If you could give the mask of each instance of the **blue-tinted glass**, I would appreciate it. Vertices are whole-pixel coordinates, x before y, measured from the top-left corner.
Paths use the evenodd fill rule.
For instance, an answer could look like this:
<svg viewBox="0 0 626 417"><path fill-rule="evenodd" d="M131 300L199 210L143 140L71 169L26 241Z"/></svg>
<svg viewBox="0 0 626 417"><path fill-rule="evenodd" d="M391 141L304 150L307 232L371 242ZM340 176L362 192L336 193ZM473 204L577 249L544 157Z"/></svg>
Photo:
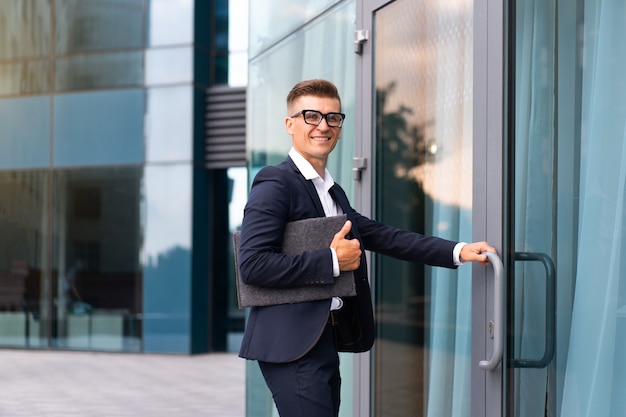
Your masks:
<svg viewBox="0 0 626 417"><path fill-rule="evenodd" d="M50 152L50 102L48 97L30 97L0 100L0 169L24 169L45 167L49 166Z"/></svg>
<svg viewBox="0 0 626 417"><path fill-rule="evenodd" d="M193 51L192 47L186 47L150 49L146 51L146 64L145 73L147 85L187 82L191 83L193 79Z"/></svg>
<svg viewBox="0 0 626 417"><path fill-rule="evenodd" d="M45 258L41 255L46 241L47 177L47 170L0 171L0 270L0 280L2 305L0 307L0 346L44 348L47 342L45 335L45 324L41 318L46 305L42 293L46 267L43 263Z"/></svg>
<svg viewBox="0 0 626 417"><path fill-rule="evenodd" d="M144 228L143 264L144 346L145 352L167 352L190 353L191 264L192 170L191 165L170 165L164 166L148 165L144 172Z"/></svg>
<svg viewBox="0 0 626 417"><path fill-rule="evenodd" d="M229 12L228 8L229 4L229 0L215 0L215 20L216 28L215 26L213 49L217 51L227 51L229 47L228 43L229 21ZM232 10L233 13L237 13L237 10Z"/></svg>
<svg viewBox="0 0 626 417"><path fill-rule="evenodd" d="M178 86L176 87L169 87L151 88L147 90L146 139L146 159L147 163L158 162L192 161L192 137L193 133L192 124L193 120L192 109L192 86Z"/></svg>
<svg viewBox="0 0 626 417"><path fill-rule="evenodd" d="M149 4L148 43L149 46L157 46L187 44L192 44L194 41L193 29L194 30L193 18L194 10L194 0L180 0L176 1L168 0L152 0L146 4Z"/></svg>
<svg viewBox="0 0 626 417"><path fill-rule="evenodd" d="M38 60L34 61L28 61L14 62L0 65L0 96L8 96L40 94L44 94L49 92L49 61Z"/></svg>
<svg viewBox="0 0 626 417"><path fill-rule="evenodd" d="M114 49L139 48L144 46L143 35L143 0L55 0L55 49L58 54Z"/></svg>
<svg viewBox="0 0 626 417"><path fill-rule="evenodd" d="M92 165L142 163L143 156L144 91L139 89L59 95L55 96L53 163L55 167Z"/></svg>
<svg viewBox="0 0 626 417"><path fill-rule="evenodd" d="M75 56L69 58L61 58L56 60L55 67L55 91L62 91L125 87L139 87L143 85L143 52L126 52L122 53Z"/></svg>
<svg viewBox="0 0 626 417"><path fill-rule="evenodd" d="M53 275L59 278L58 290L53 292L53 303L55 307L51 312L52 346L61 348L120 351L140 351L141 283L139 256L141 244L141 231L142 167L122 167L56 170L53 179L53 208L54 234L52 267Z"/></svg>
<svg viewBox="0 0 626 417"><path fill-rule="evenodd" d="M0 3L0 59L10 59L26 57L39 57L48 55L50 42L50 0L5 0Z"/></svg>
<svg viewBox="0 0 626 417"><path fill-rule="evenodd" d="M229 78L229 55L221 55L215 57L214 63L215 67L214 84L217 85L227 85Z"/></svg>

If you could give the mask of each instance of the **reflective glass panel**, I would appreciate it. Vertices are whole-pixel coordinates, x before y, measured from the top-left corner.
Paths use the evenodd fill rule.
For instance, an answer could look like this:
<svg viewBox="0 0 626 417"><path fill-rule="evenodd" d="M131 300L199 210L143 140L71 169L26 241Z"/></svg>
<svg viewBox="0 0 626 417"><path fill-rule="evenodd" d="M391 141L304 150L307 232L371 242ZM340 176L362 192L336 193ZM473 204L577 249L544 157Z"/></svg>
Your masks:
<svg viewBox="0 0 626 417"><path fill-rule="evenodd" d="M47 192L47 171L2 171L0 175L0 346L29 347L44 347L47 343L45 317L47 308L46 297L46 244L47 240L46 209L48 205Z"/></svg>
<svg viewBox="0 0 626 417"><path fill-rule="evenodd" d="M0 96L15 96L20 95L43 94L48 93L50 89L49 74L49 61L36 60L38 61L24 61L8 63L0 65Z"/></svg>
<svg viewBox="0 0 626 417"><path fill-rule="evenodd" d="M519 0L515 4L514 67L510 72L515 78L508 95L514 98L514 111L506 112L515 131L511 145L514 180L510 209L512 224L511 251L515 251L514 273L508 277L508 326L507 417L553 416L558 417L585 416L622 417L626 408L626 250L626 80L623 75L626 67L626 55L621 53L626 35L626 3L585 0L566 5L560 1Z"/></svg>
<svg viewBox="0 0 626 417"><path fill-rule="evenodd" d="M41 57L49 54L50 36L50 0L11 0L2 2L0 9L0 59L10 59L26 57Z"/></svg>
<svg viewBox="0 0 626 417"><path fill-rule="evenodd" d="M143 34L143 0L55 0L55 47L56 53L60 54L113 49L140 48L144 45Z"/></svg>
<svg viewBox="0 0 626 417"><path fill-rule="evenodd" d="M192 161L192 140L193 136L192 125L193 120L192 109L192 99L193 87L189 86L169 87L151 88L147 90L147 97L148 101L146 119L146 162L171 162Z"/></svg>
<svg viewBox="0 0 626 417"><path fill-rule="evenodd" d="M296 29L318 16L325 10L335 3L340 3L336 0L312 0L304 2L295 2L291 0L262 0L262 1L249 1L250 31L251 35L250 40L250 55L254 57L266 48Z"/></svg>
<svg viewBox="0 0 626 417"><path fill-rule="evenodd" d="M141 163L143 159L144 90L136 89L59 95L55 95L53 164L57 167L64 166Z"/></svg>
<svg viewBox="0 0 626 417"><path fill-rule="evenodd" d="M247 180L247 169L244 167L228 168L228 175L231 186L229 209L229 230L231 235L240 230L243 217L243 212L247 198L248 183ZM230 352L239 352L244 328L246 311L238 308L236 282L234 264L233 251L229 249L228 253L231 258L228 265L233 265L230 272L229 285L228 315L230 323L229 328L227 350ZM228 242L232 242L231 238Z"/></svg>
<svg viewBox="0 0 626 417"><path fill-rule="evenodd" d="M145 167L143 189L145 198L143 207L144 243L142 255L144 283L143 288L144 322L144 352L190 353L191 315L191 239L192 199L192 165L149 165Z"/></svg>
<svg viewBox="0 0 626 417"><path fill-rule="evenodd" d="M168 48L150 49L146 51L146 84L150 85L171 83L192 82L193 78L193 67L194 63L192 47L179 47L175 48Z"/></svg>
<svg viewBox="0 0 626 417"><path fill-rule="evenodd" d="M60 170L54 174L54 252L52 279L50 290L53 296L52 321L52 343L55 348L124 351L139 351L141 347L141 273L139 265L139 252L141 244L141 199L142 169L137 167Z"/></svg>
<svg viewBox="0 0 626 417"><path fill-rule="evenodd" d="M50 101L48 97L30 97L26 98L0 99L0 169L40 168L49 166L50 152Z"/></svg>
<svg viewBox="0 0 626 417"><path fill-rule="evenodd" d="M158 46L184 44L191 44L193 41L193 30L194 26L193 22L194 4L194 0L180 0L176 1L168 0L150 0L149 5L148 45L153 46Z"/></svg>
<svg viewBox="0 0 626 417"><path fill-rule="evenodd" d="M126 53L104 54L75 56L68 58L60 58L55 61L55 91L64 91L124 87L139 87L143 85L143 70L144 60L143 52L124 52Z"/></svg>
<svg viewBox="0 0 626 417"><path fill-rule="evenodd" d="M442 2L434 0L392 2L375 12L374 40L375 70L375 115L375 215L378 220L402 228L455 241L472 241L472 85L473 1ZM467 417L471 416L471 268L450 269L429 267L376 254L373 258L372 284L375 294L375 314L378 338L373 349L373 416L392 417L416 416Z"/></svg>

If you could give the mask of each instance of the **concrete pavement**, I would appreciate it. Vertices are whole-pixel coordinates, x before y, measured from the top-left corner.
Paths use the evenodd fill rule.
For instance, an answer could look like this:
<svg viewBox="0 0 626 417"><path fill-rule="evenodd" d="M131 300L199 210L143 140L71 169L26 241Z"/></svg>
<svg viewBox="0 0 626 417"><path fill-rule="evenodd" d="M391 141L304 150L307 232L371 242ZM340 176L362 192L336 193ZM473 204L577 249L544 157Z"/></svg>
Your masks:
<svg viewBox="0 0 626 417"><path fill-rule="evenodd" d="M54 351L43 350L0 350L0 417L223 417L245 417L245 361L233 353L215 353L192 356Z"/></svg>

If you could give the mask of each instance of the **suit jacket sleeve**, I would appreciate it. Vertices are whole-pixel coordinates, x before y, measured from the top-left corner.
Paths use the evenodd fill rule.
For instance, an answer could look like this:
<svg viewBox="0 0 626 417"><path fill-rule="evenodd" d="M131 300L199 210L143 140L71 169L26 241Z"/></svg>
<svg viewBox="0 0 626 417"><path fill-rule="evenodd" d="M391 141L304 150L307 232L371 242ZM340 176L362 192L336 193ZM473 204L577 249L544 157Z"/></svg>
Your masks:
<svg viewBox="0 0 626 417"><path fill-rule="evenodd" d="M356 226L353 230L356 238L360 239L365 249L402 260L436 266L455 268L453 257L453 249L458 242L448 240L433 236L425 236L421 234L381 223L361 215L351 207L344 190L337 184L330 190L334 197Z"/></svg>

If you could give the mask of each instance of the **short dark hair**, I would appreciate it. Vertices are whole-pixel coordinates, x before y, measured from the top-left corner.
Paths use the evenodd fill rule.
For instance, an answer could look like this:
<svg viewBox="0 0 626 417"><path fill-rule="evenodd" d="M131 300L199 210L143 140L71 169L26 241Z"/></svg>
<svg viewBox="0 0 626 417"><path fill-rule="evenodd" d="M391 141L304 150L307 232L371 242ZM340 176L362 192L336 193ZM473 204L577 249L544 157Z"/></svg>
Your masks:
<svg viewBox="0 0 626 417"><path fill-rule="evenodd" d="M321 79L312 79L299 82L292 88L287 97L287 104L288 108L298 98L302 96L311 96L336 99L341 103L341 100L336 86L332 82Z"/></svg>

